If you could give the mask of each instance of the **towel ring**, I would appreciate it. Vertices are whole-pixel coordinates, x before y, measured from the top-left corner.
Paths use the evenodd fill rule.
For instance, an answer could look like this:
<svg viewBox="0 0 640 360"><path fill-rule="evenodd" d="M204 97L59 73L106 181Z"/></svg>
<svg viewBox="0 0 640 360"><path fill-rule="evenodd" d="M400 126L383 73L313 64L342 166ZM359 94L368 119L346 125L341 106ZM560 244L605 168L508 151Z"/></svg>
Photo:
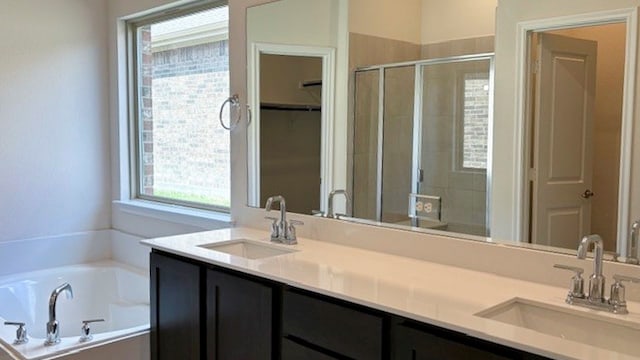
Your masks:
<svg viewBox="0 0 640 360"><path fill-rule="evenodd" d="M219 118L221 126L225 129L231 131L237 126L240 121L241 117L241 112L239 108L240 103L238 94L234 94L224 101L220 109ZM229 126L225 126L223 119L223 114L224 108L228 103L232 109L235 108L236 110L236 118L230 120ZM230 115L232 112L230 108Z"/></svg>

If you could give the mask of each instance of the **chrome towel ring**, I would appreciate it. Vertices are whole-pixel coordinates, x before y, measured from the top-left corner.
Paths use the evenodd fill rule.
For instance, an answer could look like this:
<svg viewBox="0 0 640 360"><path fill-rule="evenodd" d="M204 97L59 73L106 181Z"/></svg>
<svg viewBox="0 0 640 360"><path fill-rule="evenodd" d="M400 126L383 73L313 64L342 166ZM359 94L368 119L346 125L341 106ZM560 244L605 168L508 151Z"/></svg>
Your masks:
<svg viewBox="0 0 640 360"><path fill-rule="evenodd" d="M219 118L221 126L225 129L230 131L234 130L239 123L241 119L240 102L239 97L236 93L224 101L220 109ZM230 106L230 115L231 119L228 127L225 125L223 119L223 113L224 109L227 104L231 105ZM236 114L235 118L231 115L234 109Z"/></svg>

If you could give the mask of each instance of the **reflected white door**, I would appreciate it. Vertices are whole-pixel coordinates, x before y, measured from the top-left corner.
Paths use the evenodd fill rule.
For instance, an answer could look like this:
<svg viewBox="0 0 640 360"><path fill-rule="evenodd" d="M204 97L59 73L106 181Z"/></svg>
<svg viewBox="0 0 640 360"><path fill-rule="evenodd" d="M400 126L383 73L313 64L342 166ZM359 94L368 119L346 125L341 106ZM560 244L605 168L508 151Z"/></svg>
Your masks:
<svg viewBox="0 0 640 360"><path fill-rule="evenodd" d="M581 237L589 233L591 212L592 167L593 108L594 107L597 42L541 33L538 36L538 66L536 80L534 115L533 175L532 222L532 243L568 248L576 248Z"/></svg>

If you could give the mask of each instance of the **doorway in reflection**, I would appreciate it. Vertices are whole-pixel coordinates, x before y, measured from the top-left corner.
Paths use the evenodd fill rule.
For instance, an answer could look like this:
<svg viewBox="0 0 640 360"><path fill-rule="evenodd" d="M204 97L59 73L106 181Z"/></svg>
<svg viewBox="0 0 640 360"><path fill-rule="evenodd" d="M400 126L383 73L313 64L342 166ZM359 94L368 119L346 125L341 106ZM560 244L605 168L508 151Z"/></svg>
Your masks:
<svg viewBox="0 0 640 360"><path fill-rule="evenodd" d="M355 74L353 169L353 216L387 223L437 229L482 236L488 235L487 220L487 177L490 131L492 67L493 56L485 54L369 67L357 70Z"/></svg>
<svg viewBox="0 0 640 360"><path fill-rule="evenodd" d="M618 235L618 220L622 119L625 63L626 23L613 23L530 33L531 78L529 93L530 124L529 189L531 199L529 207L529 238L532 243L575 249L582 236L597 233L604 239L605 250L615 252Z"/></svg>
<svg viewBox="0 0 640 360"><path fill-rule="evenodd" d="M323 68L321 57L264 54L260 54L260 85L262 89L259 112L260 122L260 204L264 204L267 197L278 193L287 199L287 209L292 212L310 214L315 210L320 209L321 155L322 76Z"/></svg>

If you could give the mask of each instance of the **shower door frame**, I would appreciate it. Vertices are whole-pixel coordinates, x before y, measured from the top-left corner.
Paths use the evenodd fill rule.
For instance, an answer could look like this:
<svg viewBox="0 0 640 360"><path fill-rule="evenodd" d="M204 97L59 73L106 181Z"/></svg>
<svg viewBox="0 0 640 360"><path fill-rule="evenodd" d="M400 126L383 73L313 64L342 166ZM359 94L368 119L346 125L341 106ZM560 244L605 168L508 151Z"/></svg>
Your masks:
<svg viewBox="0 0 640 360"><path fill-rule="evenodd" d="M376 221L380 222L382 218L382 183L384 140L384 133L385 73L386 69L414 66L414 110L413 119L411 193L418 194L420 185L421 139L423 118L422 114L423 108L424 67L436 65L485 60L489 61L489 89L487 150L485 222L486 236L490 237L491 211L491 200L493 129L495 56L493 52L455 56L414 61L376 65L357 68L354 73L354 81L359 72L378 71L378 108L377 131L376 204ZM417 218L411 218L412 226L417 226Z"/></svg>

